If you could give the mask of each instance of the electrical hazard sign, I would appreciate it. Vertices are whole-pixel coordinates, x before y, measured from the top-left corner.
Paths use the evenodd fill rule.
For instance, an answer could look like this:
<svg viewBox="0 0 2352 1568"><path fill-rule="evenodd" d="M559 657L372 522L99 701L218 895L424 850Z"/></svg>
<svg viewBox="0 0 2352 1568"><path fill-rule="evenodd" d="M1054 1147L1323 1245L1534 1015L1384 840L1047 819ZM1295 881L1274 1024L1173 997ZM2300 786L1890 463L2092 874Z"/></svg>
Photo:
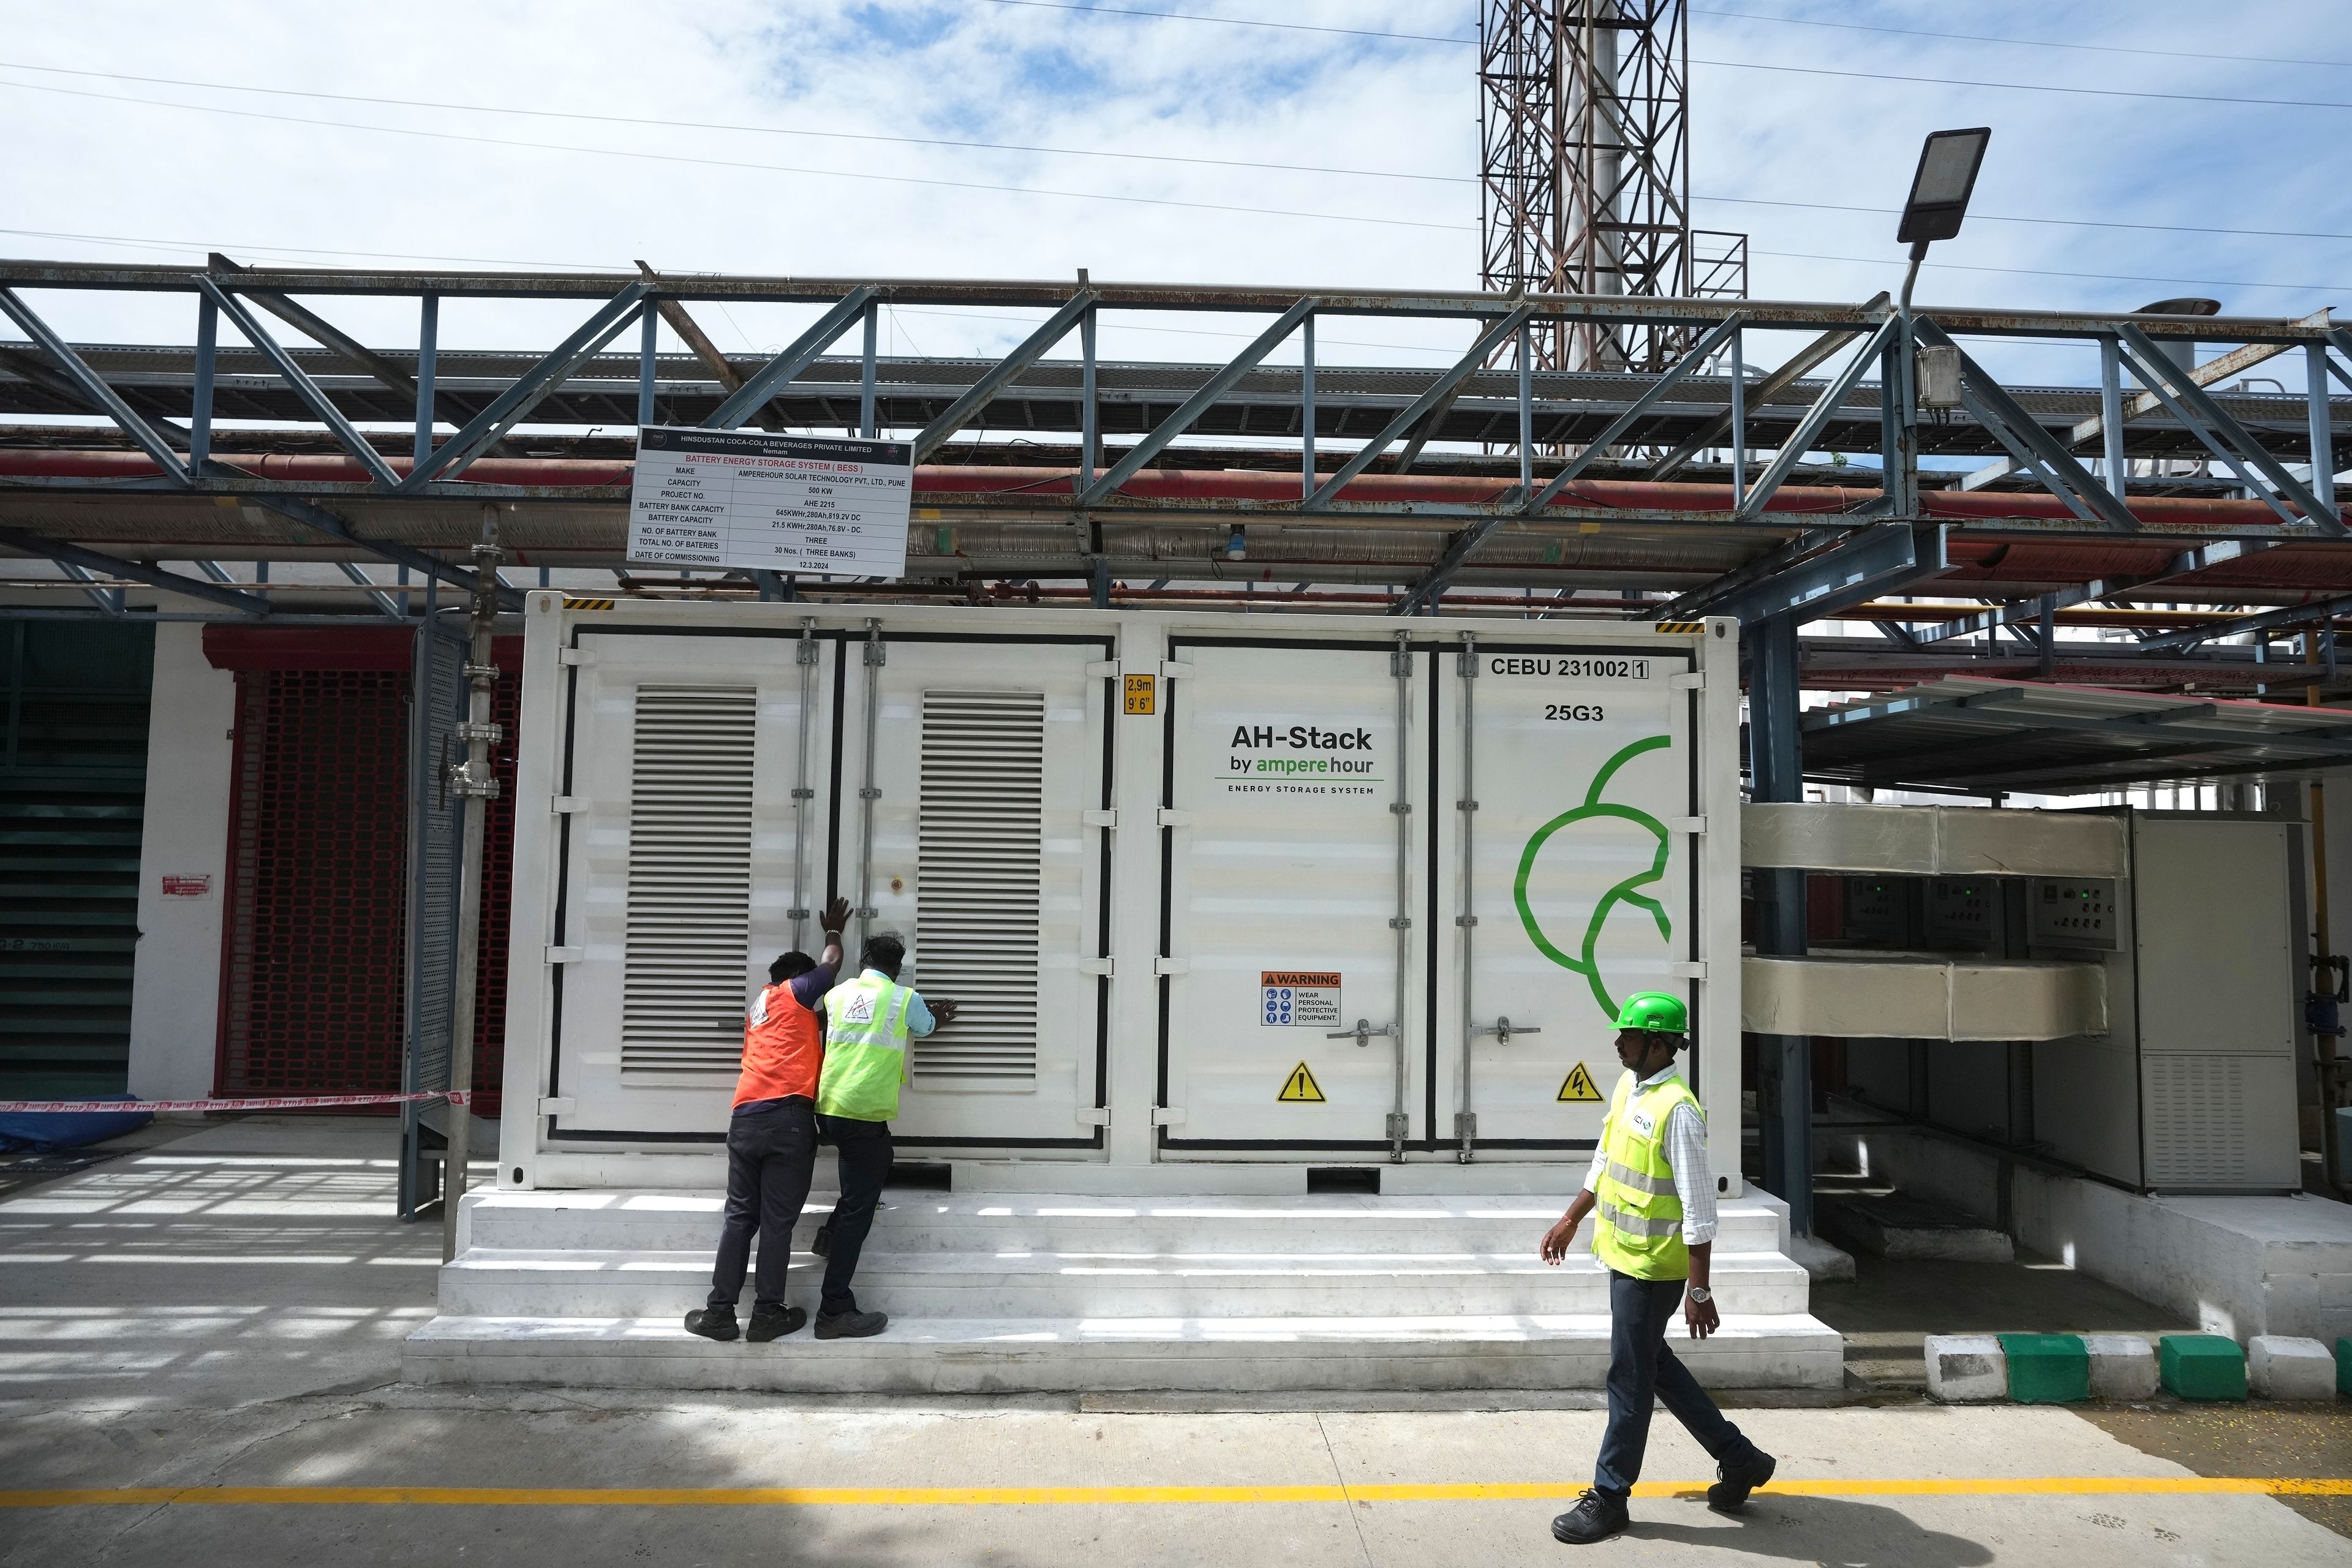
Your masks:
<svg viewBox="0 0 2352 1568"><path fill-rule="evenodd" d="M1295 1103L1324 1103L1326 1099L1307 1063L1301 1060L1286 1080L1277 1096L1277 1101Z"/></svg>
<svg viewBox="0 0 2352 1568"><path fill-rule="evenodd" d="M1558 1102L1600 1102L1603 1100L1585 1065L1580 1062L1573 1067L1564 1079L1556 1098Z"/></svg>

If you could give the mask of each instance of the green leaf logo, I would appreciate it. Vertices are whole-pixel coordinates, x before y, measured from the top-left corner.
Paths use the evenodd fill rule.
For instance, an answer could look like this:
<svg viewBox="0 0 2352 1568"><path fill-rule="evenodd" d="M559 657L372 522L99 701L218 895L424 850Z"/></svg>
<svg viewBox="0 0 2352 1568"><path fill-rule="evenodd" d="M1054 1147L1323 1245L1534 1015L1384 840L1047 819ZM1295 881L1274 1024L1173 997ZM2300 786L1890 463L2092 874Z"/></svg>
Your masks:
<svg viewBox="0 0 2352 1568"><path fill-rule="evenodd" d="M1613 1022L1619 1011L1600 973L1595 950L1607 920L1621 901L1647 910L1655 921L1662 940L1671 941L1671 921L1661 903L1639 889L1657 881L1665 872L1670 845L1669 830L1656 818L1635 807L1603 801L1601 797L1615 773L1643 752L1670 747L1670 736L1659 735L1634 742L1614 754L1596 773L1582 805L1548 821L1529 837L1520 858L1514 884L1514 901L1523 925L1534 946L1555 963L1585 977L1597 1006ZM1597 817L1613 817L1632 822L1655 837L1656 847L1650 867L1612 885L1597 902L1584 928L1578 953L1570 954L1546 937L1528 900L1528 884L1538 854L1551 836L1576 822Z"/></svg>

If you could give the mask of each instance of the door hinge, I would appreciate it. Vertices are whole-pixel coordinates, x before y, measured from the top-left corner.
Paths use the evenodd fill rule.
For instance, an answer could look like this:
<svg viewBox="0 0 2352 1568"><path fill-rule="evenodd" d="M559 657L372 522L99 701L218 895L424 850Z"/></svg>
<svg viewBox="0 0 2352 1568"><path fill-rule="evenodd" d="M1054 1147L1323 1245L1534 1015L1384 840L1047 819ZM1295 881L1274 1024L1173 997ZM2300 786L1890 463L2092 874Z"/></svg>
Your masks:
<svg viewBox="0 0 2352 1568"><path fill-rule="evenodd" d="M1668 966L1668 972L1675 976L1705 980L1707 974L1707 963L1703 960L1685 960L1672 962Z"/></svg>
<svg viewBox="0 0 2352 1568"><path fill-rule="evenodd" d="M1475 1142L1476 1135L1477 1117L1475 1112L1457 1112L1454 1119L1454 1132L1456 1140L1465 1144Z"/></svg>
<svg viewBox="0 0 2352 1568"><path fill-rule="evenodd" d="M1669 690L1685 690L1701 689L1704 686L1704 675L1697 672L1671 673L1666 679Z"/></svg>
<svg viewBox="0 0 2352 1568"><path fill-rule="evenodd" d="M1084 675L1089 679L1118 679L1123 674L1119 663L1114 660L1089 661L1084 668Z"/></svg>
<svg viewBox="0 0 2352 1568"><path fill-rule="evenodd" d="M1662 819L1670 832L1702 835L1706 832L1706 818L1703 816L1672 816Z"/></svg>
<svg viewBox="0 0 2352 1568"><path fill-rule="evenodd" d="M1151 1123L1156 1126L1180 1126L1187 1121L1187 1114L1185 1109L1165 1106L1153 1107L1151 1113Z"/></svg>
<svg viewBox="0 0 2352 1568"><path fill-rule="evenodd" d="M1110 956L1097 957L1082 957L1076 962L1079 973L1097 976L1110 977L1115 975L1115 958Z"/></svg>
<svg viewBox="0 0 2352 1568"><path fill-rule="evenodd" d="M1195 667L1188 662L1162 661L1158 665L1158 673L1162 679L1169 680L1191 678L1195 672Z"/></svg>
<svg viewBox="0 0 2352 1568"><path fill-rule="evenodd" d="M1118 811L1115 808L1082 810L1082 825L1088 826L1097 826L1116 831L1118 825Z"/></svg>
<svg viewBox="0 0 2352 1568"><path fill-rule="evenodd" d="M1191 813L1179 809L1163 807L1158 809L1156 817L1157 825L1163 827L1177 827L1189 826L1192 821Z"/></svg>
<svg viewBox="0 0 2352 1568"><path fill-rule="evenodd" d="M538 1114L544 1116L569 1116L576 1113L576 1100L570 1097L542 1097L538 1101Z"/></svg>
<svg viewBox="0 0 2352 1568"><path fill-rule="evenodd" d="M562 964L581 962L584 957L584 948L580 946L567 946L547 945L544 950L544 961L549 964Z"/></svg>
<svg viewBox="0 0 2352 1568"><path fill-rule="evenodd" d="M1111 1112L1108 1107L1077 1108L1075 1113L1075 1119L1079 1125L1103 1127L1111 1123Z"/></svg>
<svg viewBox="0 0 2352 1568"><path fill-rule="evenodd" d="M588 668L593 667L597 662L594 651L575 647L567 647L559 650L559 663L563 666Z"/></svg>
<svg viewBox="0 0 2352 1568"><path fill-rule="evenodd" d="M587 797L575 795L555 795L551 799L551 812L557 815L565 815L584 811L587 806Z"/></svg>
<svg viewBox="0 0 2352 1568"><path fill-rule="evenodd" d="M1161 976L1176 976L1189 973L1189 961L1169 956L1158 956L1154 962L1154 974Z"/></svg>

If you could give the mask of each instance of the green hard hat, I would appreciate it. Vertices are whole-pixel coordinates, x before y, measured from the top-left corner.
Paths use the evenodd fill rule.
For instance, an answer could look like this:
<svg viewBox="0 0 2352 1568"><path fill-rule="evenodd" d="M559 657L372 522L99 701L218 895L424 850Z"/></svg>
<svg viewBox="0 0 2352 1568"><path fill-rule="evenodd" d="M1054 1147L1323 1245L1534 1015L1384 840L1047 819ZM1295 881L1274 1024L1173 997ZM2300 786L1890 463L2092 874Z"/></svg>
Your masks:
<svg viewBox="0 0 2352 1568"><path fill-rule="evenodd" d="M1643 992L1628 996L1615 1023L1620 1030L1641 1030L1680 1035L1688 1033L1688 1015L1686 1005L1680 998L1664 993Z"/></svg>

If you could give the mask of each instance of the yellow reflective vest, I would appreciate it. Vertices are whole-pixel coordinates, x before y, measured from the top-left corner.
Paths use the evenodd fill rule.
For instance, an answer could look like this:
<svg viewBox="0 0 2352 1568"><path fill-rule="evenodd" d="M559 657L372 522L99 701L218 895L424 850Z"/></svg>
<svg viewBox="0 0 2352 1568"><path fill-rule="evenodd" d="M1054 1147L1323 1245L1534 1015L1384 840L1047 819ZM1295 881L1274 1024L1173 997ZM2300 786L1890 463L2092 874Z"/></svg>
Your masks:
<svg viewBox="0 0 2352 1568"><path fill-rule="evenodd" d="M1641 1279L1682 1279L1689 1278L1689 1252L1682 1236L1684 1210L1664 1148L1668 1115L1682 1103L1699 1110L1697 1100L1678 1075L1646 1089L1630 1069L1618 1081L1603 1126L1601 1140L1606 1157L1595 1191L1593 1253L1607 1268Z"/></svg>
<svg viewBox="0 0 2352 1568"><path fill-rule="evenodd" d="M907 1013L915 990L868 973L833 988L823 1000L827 1018L825 1048L816 1100L816 1110L821 1114L869 1121L888 1121L898 1115L900 1087L908 1080Z"/></svg>

